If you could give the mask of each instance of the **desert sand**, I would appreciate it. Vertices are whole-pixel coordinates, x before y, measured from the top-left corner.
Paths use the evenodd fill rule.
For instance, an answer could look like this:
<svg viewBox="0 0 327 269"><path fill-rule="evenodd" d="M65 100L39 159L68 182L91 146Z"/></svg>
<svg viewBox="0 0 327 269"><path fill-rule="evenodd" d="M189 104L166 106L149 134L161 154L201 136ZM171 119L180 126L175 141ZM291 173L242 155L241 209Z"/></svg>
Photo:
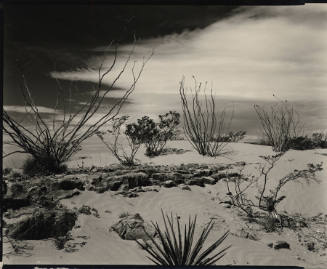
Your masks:
<svg viewBox="0 0 327 269"><path fill-rule="evenodd" d="M178 187L167 188L162 186L158 188L158 192L152 191L142 192L136 197L130 198L119 195L114 191L107 191L100 193L88 190L83 191L78 195L60 201L63 205L71 209L85 205L98 210L98 216L80 214L72 231L72 240L67 242L75 247L74 251L60 250L56 249L52 239L40 240L28 240L21 242L29 247L21 254L13 254L10 244L4 239L4 264L153 264L146 257L146 253L132 240L123 240L110 227L118 221L120 214L127 212L131 214L139 213L147 221L157 221L162 224L161 210L175 214L181 217L181 222L186 222L189 215L198 217L198 228L203 227L211 218L216 222L208 240L208 244L216 239L229 229L230 234L220 247L232 245L225 256L216 263L220 265L295 265L310 268L327 268L326 248L315 251L310 251L299 242L297 232L286 228L282 231L267 233L262 229L244 221L238 209L233 207L229 208L224 204L219 202L226 199L226 185L222 180L213 185L197 186L190 186L190 190L183 190ZM295 169L303 169L307 163L317 163L324 162L322 171L317 174L317 179L321 182L308 185L304 183L288 183L282 193L288 197L278 206L280 211L284 210L292 214L299 213L305 217L312 217L320 213L327 214L326 149L300 151L290 150L281 159L271 173L270 187L274 185L280 177ZM198 154L187 141L179 140L169 142L166 147L182 149L179 153L171 153L152 158L145 157L143 148L139 151L136 157L142 164L157 165L175 165L195 163L202 164L232 164L238 162L246 162L245 168L243 172L250 175L256 174L258 165L265 162L258 156L274 154L270 146L255 145L243 143L228 143L230 153L223 157L204 157ZM69 168L86 167L103 167L117 162L110 152L106 151L98 139L95 137L90 139L68 164ZM281 249L277 250L267 245L280 240L288 241L291 249ZM255 238L242 234L241 230L254 232ZM326 237L326 224L318 227L320 231ZM18 167L22 162L16 155L15 163ZM6 162L8 167L13 164L13 159Z"/></svg>

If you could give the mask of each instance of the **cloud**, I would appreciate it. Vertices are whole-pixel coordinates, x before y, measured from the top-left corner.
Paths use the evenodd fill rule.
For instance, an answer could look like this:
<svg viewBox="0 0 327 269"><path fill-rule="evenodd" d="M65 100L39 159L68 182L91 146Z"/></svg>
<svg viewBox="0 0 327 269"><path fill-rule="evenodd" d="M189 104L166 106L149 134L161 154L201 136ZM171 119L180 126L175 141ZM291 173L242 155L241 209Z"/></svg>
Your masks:
<svg viewBox="0 0 327 269"><path fill-rule="evenodd" d="M30 107L20 106L16 106L6 105L2 107L4 108L3 109L8 112L13 112L24 113L32 113L32 109ZM60 112L59 111L52 108L48 108L43 106L37 106L38 111L39 113L54 114L60 114Z"/></svg>
<svg viewBox="0 0 327 269"><path fill-rule="evenodd" d="M224 20L219 21L203 29L159 38L144 40L136 46L133 60L140 60L142 56L147 56L153 47L156 53L148 63L137 86L137 95L144 92L161 93L177 93L179 82L184 74L187 79L187 84L192 85L191 76L195 75L199 81L207 81L213 84L215 94L224 96L260 99L271 99L274 94L284 99L297 100L327 98L327 37L326 33L327 19L327 5L310 4L312 5L285 7L265 7L243 8L243 12ZM83 70L74 72L51 74L56 77L65 79L97 81L97 75L95 71ZM129 65L128 70L117 83L117 87L125 88L129 86L132 78ZM89 63L93 67L99 65L101 59L97 56L92 58ZM120 55L133 49L131 44L120 48ZM124 62L120 60L112 75L117 75ZM112 60L112 53L105 58L105 63L108 67Z"/></svg>

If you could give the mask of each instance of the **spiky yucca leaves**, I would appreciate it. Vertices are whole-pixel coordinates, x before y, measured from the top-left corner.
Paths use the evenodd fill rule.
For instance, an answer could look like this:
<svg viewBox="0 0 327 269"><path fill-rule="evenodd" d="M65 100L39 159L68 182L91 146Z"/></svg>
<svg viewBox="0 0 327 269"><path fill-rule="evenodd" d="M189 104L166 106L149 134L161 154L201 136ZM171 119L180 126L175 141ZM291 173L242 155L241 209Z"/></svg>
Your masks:
<svg viewBox="0 0 327 269"><path fill-rule="evenodd" d="M228 235L228 231L209 247L201 252L205 242L214 224L212 220L205 226L197 240L194 239L194 235L196 224L196 216L192 219L189 217L188 225L184 223L184 231L182 231L179 217L176 216L176 221L174 221L173 215L164 214L162 210L162 215L164 222L164 228L162 231L157 222L152 222L153 225L158 235L160 244L157 243L153 237L149 236L150 243L144 240L142 242L136 241L150 256L146 257L158 265L178 266L187 265L212 265L226 254L226 250L231 246L227 247L209 257L225 239ZM178 225L174 226L175 222Z"/></svg>

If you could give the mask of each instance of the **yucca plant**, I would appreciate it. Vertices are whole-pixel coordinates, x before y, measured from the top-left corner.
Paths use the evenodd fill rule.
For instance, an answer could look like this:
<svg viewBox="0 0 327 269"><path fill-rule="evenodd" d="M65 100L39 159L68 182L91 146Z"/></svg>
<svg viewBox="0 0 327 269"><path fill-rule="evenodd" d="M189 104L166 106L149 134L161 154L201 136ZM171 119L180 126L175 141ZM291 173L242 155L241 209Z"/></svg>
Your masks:
<svg viewBox="0 0 327 269"><path fill-rule="evenodd" d="M153 237L148 235L149 239L148 241L143 240L143 242L136 241L150 256L146 257L157 265L177 266L190 265L212 265L223 257L226 253L226 251L230 246L227 247L209 257L225 239L228 235L228 231L209 247L201 252L205 242L214 224L212 220L204 227L198 239L194 240L194 234L196 226L196 216L192 219L189 217L188 225L184 223L184 229L182 232L180 220L178 216L175 217L175 222L172 213L170 216L167 214L165 215L161 209L164 222L164 230L161 229L157 223L152 222L160 243L157 243Z"/></svg>

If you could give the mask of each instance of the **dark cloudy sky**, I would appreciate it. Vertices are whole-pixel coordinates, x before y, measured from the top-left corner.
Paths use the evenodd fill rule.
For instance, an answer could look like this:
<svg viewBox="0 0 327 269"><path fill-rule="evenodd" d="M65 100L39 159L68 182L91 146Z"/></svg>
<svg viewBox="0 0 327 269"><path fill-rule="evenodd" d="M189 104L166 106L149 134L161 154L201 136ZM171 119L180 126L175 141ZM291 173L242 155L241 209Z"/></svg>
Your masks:
<svg viewBox="0 0 327 269"><path fill-rule="evenodd" d="M133 33L138 38L133 58L139 62L142 57L149 55L154 48L154 54L145 69L135 91L130 99L137 111L151 114L157 111L160 105L166 108L171 104L173 109L179 105L177 98L179 80L185 75L187 85L192 85L191 76L195 75L199 81L209 81L217 97L236 101L244 100L251 110L253 101L274 101L272 95L300 103L302 112L310 116L309 120L316 119L316 128L326 128L326 118L327 76L327 4L309 4L302 6L265 6L259 7L187 6L72 6L6 7L5 12L5 78L4 101L8 109L19 111L15 66L16 59L23 61L27 75L44 109L52 109L49 96L55 92L55 85L52 78L57 78L67 83L71 81L79 83L80 89L97 80L97 73L84 67L97 67L103 59L106 66L112 62L112 49L107 50L105 46L113 39L120 41L120 59L114 72L118 72L126 53L132 49L131 43ZM127 72L115 86L124 89L130 84L131 73ZM111 77L106 81L110 83Z"/></svg>
<svg viewBox="0 0 327 269"><path fill-rule="evenodd" d="M185 31L181 34L172 34L161 37L149 38L142 41L136 46L136 58L148 54L151 48L155 48L155 55L149 63L141 81L138 86L141 91L167 93L175 92L179 81L184 74L188 79L194 74L199 80L212 82L215 94L226 96L253 98L271 99L273 93L281 98L295 100L327 98L327 79L326 75L327 67L327 4L290 7L260 7L248 9L231 16L218 20L205 28L192 31ZM84 70L76 72L53 73L57 78L88 80L96 80L96 74ZM128 76L125 81L121 81L118 85L125 88L128 84ZM100 58L94 57L89 63L96 66ZM129 51L132 46L128 45L120 49ZM108 56L107 61L109 64L112 58ZM97 50L105 49L98 46Z"/></svg>

